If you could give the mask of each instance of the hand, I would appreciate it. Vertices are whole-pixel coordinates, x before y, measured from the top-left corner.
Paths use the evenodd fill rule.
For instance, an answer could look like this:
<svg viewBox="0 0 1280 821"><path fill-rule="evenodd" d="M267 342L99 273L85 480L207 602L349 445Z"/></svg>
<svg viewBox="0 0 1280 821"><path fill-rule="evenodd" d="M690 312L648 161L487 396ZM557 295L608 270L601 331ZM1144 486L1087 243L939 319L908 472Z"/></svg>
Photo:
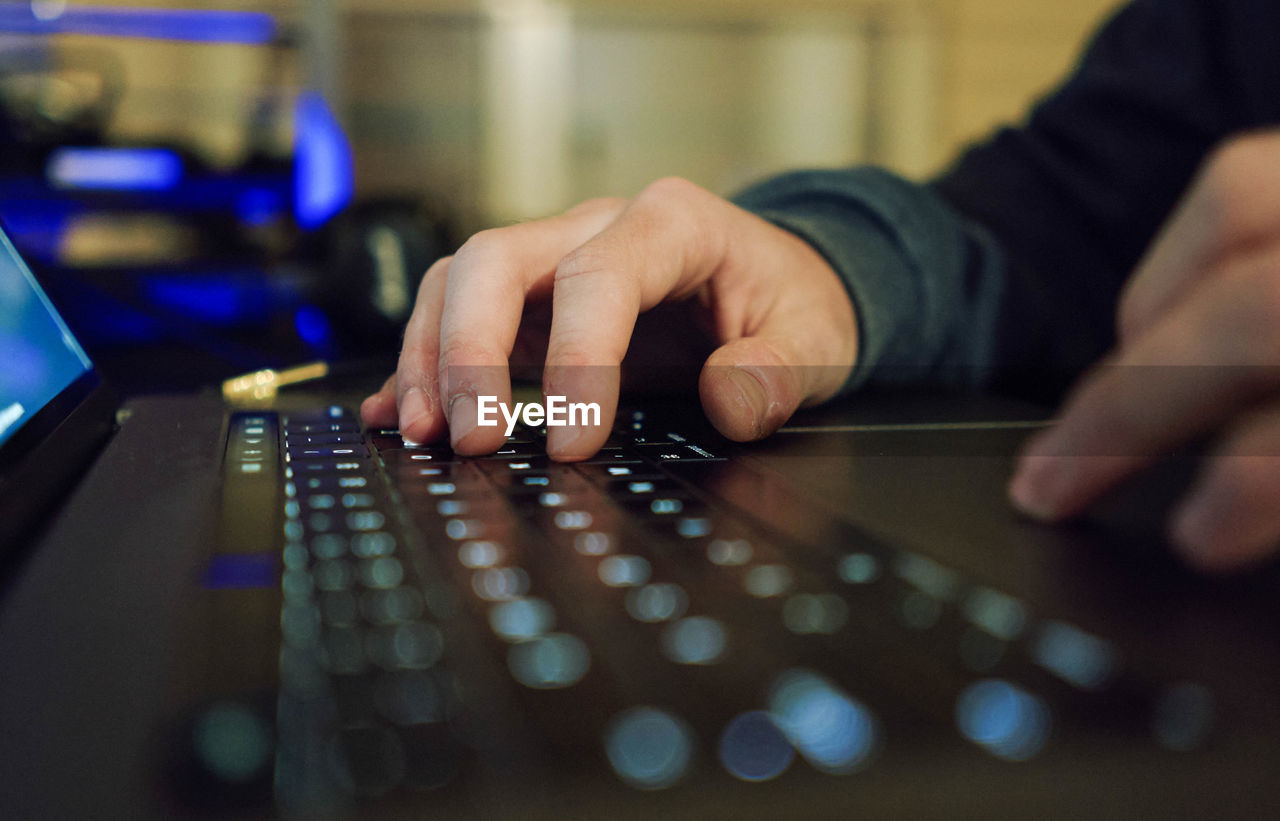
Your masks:
<svg viewBox="0 0 1280 821"><path fill-rule="evenodd" d="M569 461L589 458L605 442L616 410L620 368L639 315L665 301L684 301L705 319L715 345L699 376L699 393L708 418L726 436L739 441L760 438L777 429L800 405L830 398L846 379L855 361L857 336L853 308L842 283L823 258L801 239L687 182L669 178L652 184L633 200L590 200L557 217L477 233L452 257L437 261L423 277L395 375L361 406L367 424L398 427L411 441L435 441L448 430L453 448L464 455L493 452L504 439L502 427L477 427L476 397L487 394L510 403L509 363L514 349L535 343L527 309L551 304L543 380L543 394L600 404L601 426L551 427L546 448L553 458Z"/></svg>
<svg viewBox="0 0 1280 821"><path fill-rule="evenodd" d="M1207 569L1227 570L1260 560L1280 546L1280 325L1280 130L1230 140L1211 157L1129 281L1118 312L1118 347L1074 389L1056 425L1027 444L1010 487L1011 498L1025 513L1052 521L1077 514L1120 481L1183 442L1206 433L1217 433L1215 453L1170 519L1171 542L1190 562Z"/></svg>

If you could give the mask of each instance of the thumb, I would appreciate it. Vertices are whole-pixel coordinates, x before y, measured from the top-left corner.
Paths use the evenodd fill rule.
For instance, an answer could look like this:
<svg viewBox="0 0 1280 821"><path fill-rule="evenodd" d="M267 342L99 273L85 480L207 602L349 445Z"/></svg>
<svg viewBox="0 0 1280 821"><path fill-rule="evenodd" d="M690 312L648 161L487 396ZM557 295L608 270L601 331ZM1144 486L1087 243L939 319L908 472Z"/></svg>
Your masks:
<svg viewBox="0 0 1280 821"><path fill-rule="evenodd" d="M799 347L792 338L776 336L755 336L735 339L714 351L703 368L699 381L699 391L704 410L712 424L727 438L737 441L748 441L762 438L774 432L803 404L811 404L833 395L847 376L848 368L816 365L803 362L799 355Z"/></svg>
<svg viewBox="0 0 1280 821"><path fill-rule="evenodd" d="M858 356L858 323L853 304L839 276L813 246L795 234L751 216L757 230L743 231L741 235L760 240L727 262L710 283L708 301L712 306L719 338L727 341L709 356L700 375L699 390L703 408L712 424L725 436L738 442L758 439L773 433L802 405L817 403L833 396L846 381Z"/></svg>

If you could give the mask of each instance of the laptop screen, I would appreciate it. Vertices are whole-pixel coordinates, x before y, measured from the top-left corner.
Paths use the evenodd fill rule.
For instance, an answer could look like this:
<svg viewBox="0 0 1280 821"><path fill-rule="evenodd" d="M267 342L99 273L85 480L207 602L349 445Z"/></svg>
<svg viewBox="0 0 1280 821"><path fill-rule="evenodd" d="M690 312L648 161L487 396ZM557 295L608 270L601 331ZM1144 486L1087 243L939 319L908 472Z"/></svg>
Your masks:
<svg viewBox="0 0 1280 821"><path fill-rule="evenodd" d="M0 444L4 443L44 406L93 368L90 361L48 299L4 232L0 229Z"/></svg>

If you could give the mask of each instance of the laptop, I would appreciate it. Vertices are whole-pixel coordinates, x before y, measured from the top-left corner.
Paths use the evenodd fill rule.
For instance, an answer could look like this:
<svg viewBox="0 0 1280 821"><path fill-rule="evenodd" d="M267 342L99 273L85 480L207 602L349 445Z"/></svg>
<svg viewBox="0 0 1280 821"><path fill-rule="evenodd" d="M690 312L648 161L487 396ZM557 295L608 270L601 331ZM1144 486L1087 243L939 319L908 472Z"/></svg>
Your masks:
<svg viewBox="0 0 1280 821"><path fill-rule="evenodd" d="M1116 509L1064 528L1034 525L1011 512L1002 492L1018 442L1045 421L1036 410L984 397L899 394L860 397L803 413L766 442L738 446L716 436L689 405L628 405L598 458L570 466L547 461L538 428L519 427L493 456L472 460L362 426L340 384L237 408L215 393L137 398L118 408L12 245L1 242L0 496L7 572L0 612L0 806L6 818L993 818L1276 817L1280 807L1280 648L1273 572L1213 581L1181 569L1148 525L1159 491L1140 487L1112 500Z"/></svg>

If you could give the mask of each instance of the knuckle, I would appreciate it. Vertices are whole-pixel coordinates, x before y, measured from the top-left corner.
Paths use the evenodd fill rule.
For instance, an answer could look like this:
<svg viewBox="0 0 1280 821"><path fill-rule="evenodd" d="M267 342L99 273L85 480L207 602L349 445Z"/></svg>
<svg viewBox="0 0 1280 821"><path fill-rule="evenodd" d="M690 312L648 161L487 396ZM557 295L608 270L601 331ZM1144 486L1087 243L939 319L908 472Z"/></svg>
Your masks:
<svg viewBox="0 0 1280 821"><path fill-rule="evenodd" d="M607 278L615 281L615 287L627 287L634 284L627 272L628 266L621 264L623 258L618 249L611 244L598 239L574 250L560 260L556 267L554 280L557 285L568 280L579 278Z"/></svg>
<svg viewBox="0 0 1280 821"><path fill-rule="evenodd" d="M1208 161L1209 167L1223 174L1235 177L1251 172L1256 174L1259 162L1273 157L1280 148L1280 132L1253 132L1232 136L1222 141L1213 149Z"/></svg>
<svg viewBox="0 0 1280 821"><path fill-rule="evenodd" d="M609 359L605 351L597 351L594 355L588 352L580 340L570 338L557 340L549 346L547 354L547 361L558 369L564 369L585 368L602 364L602 360Z"/></svg>
<svg viewBox="0 0 1280 821"><path fill-rule="evenodd" d="M669 246L678 249L686 266L693 258L701 258L709 247L720 247L721 223L723 200L694 183L678 177L666 177L652 183L637 197L636 219L644 225L649 236L661 236Z"/></svg>
<svg viewBox="0 0 1280 821"><path fill-rule="evenodd" d="M469 266L492 267L498 270L504 270L508 267L506 263L512 259L514 250L506 232L498 227L480 231L468 238L458 250L454 258L461 265Z"/></svg>
<svg viewBox="0 0 1280 821"><path fill-rule="evenodd" d="M548 368L557 373L574 370L618 366L625 355L629 340L627 336L603 338L583 330L570 331L565 329L557 332L548 342L546 361Z"/></svg>
<svg viewBox="0 0 1280 821"><path fill-rule="evenodd" d="M429 339L427 334L412 324L406 328L398 360L401 368L422 360L434 347L435 340Z"/></svg>
<svg viewBox="0 0 1280 821"><path fill-rule="evenodd" d="M611 268L607 260L608 255L597 248L600 243L596 242L581 247L569 253L558 262L555 273L555 282L559 282L581 276L597 276Z"/></svg>
<svg viewBox="0 0 1280 821"><path fill-rule="evenodd" d="M442 369L478 365L488 365L493 363L506 361L506 356L492 347L474 339L451 335L441 338L439 353L439 364Z"/></svg>
<svg viewBox="0 0 1280 821"><path fill-rule="evenodd" d="M446 256L437 260L429 266L419 283L418 290L419 297L422 298L437 281L443 278L447 278L448 273L453 256Z"/></svg>
<svg viewBox="0 0 1280 821"><path fill-rule="evenodd" d="M683 203L702 198L707 192L700 186L681 177L669 176L656 180L645 187L637 199L641 201L657 201L669 205L673 203Z"/></svg>
<svg viewBox="0 0 1280 821"><path fill-rule="evenodd" d="M1275 183L1280 181L1280 172L1273 170L1280 153L1280 133L1265 132L1240 135L1228 139L1214 148L1204 165L1203 178L1215 205L1228 218L1239 215L1237 209L1248 209L1254 207L1256 193Z"/></svg>
<svg viewBox="0 0 1280 821"><path fill-rule="evenodd" d="M434 362L430 360L429 353L432 345L419 337L411 337L407 336L398 359L396 371L389 383L394 385L398 394L411 385L420 385L429 383Z"/></svg>
<svg viewBox="0 0 1280 821"><path fill-rule="evenodd" d="M1221 187L1229 188L1240 183L1248 169L1256 160L1259 149L1256 136L1246 135L1230 138L1217 145L1210 154L1206 162L1206 173Z"/></svg>
<svg viewBox="0 0 1280 821"><path fill-rule="evenodd" d="M628 200L620 197L600 197L584 201L573 207L565 213L569 215L579 215L606 214L620 211L626 207Z"/></svg>

